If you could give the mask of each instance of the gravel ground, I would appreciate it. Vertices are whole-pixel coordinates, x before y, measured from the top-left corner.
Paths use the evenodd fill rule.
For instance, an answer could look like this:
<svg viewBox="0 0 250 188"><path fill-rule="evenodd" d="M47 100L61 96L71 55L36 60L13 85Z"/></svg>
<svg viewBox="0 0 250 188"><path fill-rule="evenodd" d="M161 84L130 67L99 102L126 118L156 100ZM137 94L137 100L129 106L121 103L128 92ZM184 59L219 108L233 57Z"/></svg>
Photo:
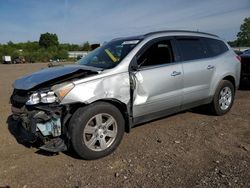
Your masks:
<svg viewBox="0 0 250 188"><path fill-rule="evenodd" d="M24 65L0 65L0 174L0 187L120 187L250 187L250 89L240 90L237 93L235 103L232 109L227 115L219 117L209 115L199 110L192 110L184 112L134 128L130 134L125 134L122 142L118 149L112 154L105 158L93 161L87 161L79 159L72 151L67 152L56 155L50 155L35 148L29 148L17 143L16 139L12 136L8 128L7 120L10 115L10 109L9 100L12 90L11 85L14 80L20 76L39 69L46 66L46 64L28 64Z"/></svg>

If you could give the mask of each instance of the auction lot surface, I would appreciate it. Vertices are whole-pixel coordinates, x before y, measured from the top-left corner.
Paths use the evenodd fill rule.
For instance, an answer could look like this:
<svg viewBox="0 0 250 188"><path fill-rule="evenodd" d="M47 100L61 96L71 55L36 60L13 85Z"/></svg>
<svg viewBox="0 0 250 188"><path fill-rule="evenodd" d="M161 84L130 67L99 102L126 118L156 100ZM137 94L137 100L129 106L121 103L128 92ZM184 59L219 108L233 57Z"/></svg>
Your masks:
<svg viewBox="0 0 250 188"><path fill-rule="evenodd" d="M59 155L49 155L48 153L40 152L34 148L29 148L17 143L16 139L9 132L7 120L11 114L10 109L9 100L12 90L11 84L17 78L22 75L38 70L48 64L27 64L25 65L0 65L0 183L0 187L10 186L11 187L57 187L61 186L66 187L250 187L250 89L241 90L237 92L235 103L232 109L227 115L220 117L212 116L197 110L181 113L134 128L130 134L125 134L122 142L118 149L111 155L105 158L94 161L87 161L79 159L73 152L60 153Z"/></svg>

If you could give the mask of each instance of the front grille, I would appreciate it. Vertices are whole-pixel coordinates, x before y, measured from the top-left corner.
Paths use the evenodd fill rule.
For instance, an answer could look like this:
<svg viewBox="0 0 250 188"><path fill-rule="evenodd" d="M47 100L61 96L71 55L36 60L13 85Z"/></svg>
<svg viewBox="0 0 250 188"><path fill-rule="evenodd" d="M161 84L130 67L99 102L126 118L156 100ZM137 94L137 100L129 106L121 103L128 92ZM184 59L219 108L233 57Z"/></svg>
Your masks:
<svg viewBox="0 0 250 188"><path fill-rule="evenodd" d="M13 93L10 100L12 105L17 108L22 108L25 104L27 101L29 97L28 92L24 90L20 90L14 89Z"/></svg>

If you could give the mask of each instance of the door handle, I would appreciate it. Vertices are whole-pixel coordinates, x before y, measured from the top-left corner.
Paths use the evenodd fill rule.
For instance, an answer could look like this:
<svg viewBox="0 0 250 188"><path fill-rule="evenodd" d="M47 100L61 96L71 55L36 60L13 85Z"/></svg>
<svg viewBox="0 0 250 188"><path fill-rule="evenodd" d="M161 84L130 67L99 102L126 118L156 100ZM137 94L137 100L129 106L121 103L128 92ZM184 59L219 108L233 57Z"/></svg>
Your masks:
<svg viewBox="0 0 250 188"><path fill-rule="evenodd" d="M173 71L171 75L172 76L176 76L181 74L181 72Z"/></svg>
<svg viewBox="0 0 250 188"><path fill-rule="evenodd" d="M207 68L209 70L214 69L214 66L212 65L208 65Z"/></svg>

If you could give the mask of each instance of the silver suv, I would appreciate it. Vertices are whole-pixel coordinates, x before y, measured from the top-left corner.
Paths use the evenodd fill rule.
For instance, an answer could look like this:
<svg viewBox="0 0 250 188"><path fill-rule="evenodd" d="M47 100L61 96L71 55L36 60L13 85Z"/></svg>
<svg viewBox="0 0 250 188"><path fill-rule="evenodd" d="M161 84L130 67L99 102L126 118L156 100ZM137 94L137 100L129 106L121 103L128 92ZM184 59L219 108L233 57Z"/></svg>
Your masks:
<svg viewBox="0 0 250 188"><path fill-rule="evenodd" d="M14 90L11 98L13 119L20 122L25 131L26 139L31 142L40 141L42 149L53 152L60 152L72 147L81 158L88 159L95 159L106 156L115 150L121 141L125 131L129 132L133 126L158 118L181 111L202 105L206 105L216 115L222 115L228 112L232 106L234 100L235 92L239 85L241 64L236 55L225 42L214 35L200 32L182 31L161 31L133 37L115 39L105 44L78 61L77 65L63 66L45 69L23 77L13 82Z"/></svg>

